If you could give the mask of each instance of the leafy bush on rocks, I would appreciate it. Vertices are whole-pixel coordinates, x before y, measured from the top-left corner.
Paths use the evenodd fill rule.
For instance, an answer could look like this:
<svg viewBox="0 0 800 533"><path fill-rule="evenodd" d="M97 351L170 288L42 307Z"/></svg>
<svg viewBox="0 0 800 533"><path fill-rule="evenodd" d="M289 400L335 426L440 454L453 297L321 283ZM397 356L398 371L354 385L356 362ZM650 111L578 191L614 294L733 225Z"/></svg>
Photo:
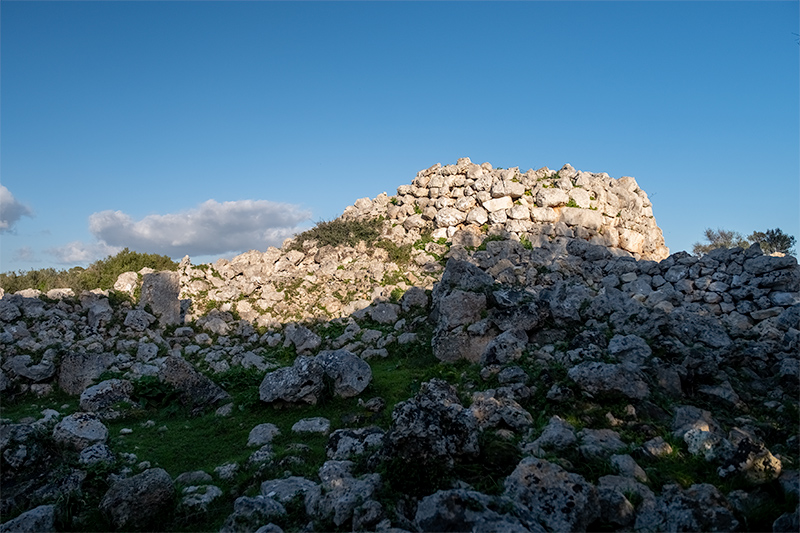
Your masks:
<svg viewBox="0 0 800 533"><path fill-rule="evenodd" d="M329 221L320 221L312 228L297 235L289 249L303 251L303 244L307 241L317 241L317 247L330 246L355 246L362 241L369 245L373 244L379 237L383 221L379 219L357 220L345 220L340 218Z"/></svg>

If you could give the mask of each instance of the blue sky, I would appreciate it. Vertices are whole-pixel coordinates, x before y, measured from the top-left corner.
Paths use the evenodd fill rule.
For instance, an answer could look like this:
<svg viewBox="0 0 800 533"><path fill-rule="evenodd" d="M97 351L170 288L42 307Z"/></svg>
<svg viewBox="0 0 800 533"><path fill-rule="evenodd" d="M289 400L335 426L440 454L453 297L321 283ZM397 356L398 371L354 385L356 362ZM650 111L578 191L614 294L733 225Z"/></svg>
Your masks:
<svg viewBox="0 0 800 533"><path fill-rule="evenodd" d="M634 176L653 201L655 215L671 251L689 250L707 227L749 232L778 227L800 238L800 60L798 2L322 2L3 2L0 13L0 271L84 265L124 247L205 261L253 248L262 250L318 220L334 218L359 197L372 197L410 182L418 170L464 157L502 167L559 168L568 162L579 170Z"/></svg>

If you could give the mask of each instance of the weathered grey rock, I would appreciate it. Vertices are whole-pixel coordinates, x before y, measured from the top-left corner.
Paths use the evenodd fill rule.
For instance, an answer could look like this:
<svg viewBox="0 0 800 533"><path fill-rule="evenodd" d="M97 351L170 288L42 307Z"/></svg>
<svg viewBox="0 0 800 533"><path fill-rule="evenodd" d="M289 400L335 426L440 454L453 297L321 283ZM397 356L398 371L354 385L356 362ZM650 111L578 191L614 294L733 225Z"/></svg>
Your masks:
<svg viewBox="0 0 800 533"><path fill-rule="evenodd" d="M298 325L294 323L289 323L284 330L284 336L285 338L284 347L294 345L298 354L305 355L310 354L320 346L321 342L321 338L306 327Z"/></svg>
<svg viewBox="0 0 800 533"><path fill-rule="evenodd" d="M273 523L268 524L263 526L257 529L254 533L284 533L284 530L277 525Z"/></svg>
<svg viewBox="0 0 800 533"><path fill-rule="evenodd" d="M7 322L11 322L22 316L22 314L18 306L12 302L4 299L0 299L0 321Z"/></svg>
<svg viewBox="0 0 800 533"><path fill-rule="evenodd" d="M252 453L248 459L248 465L253 465L265 463L272 461L274 459L275 455L273 448L271 444L263 444L259 449Z"/></svg>
<svg viewBox="0 0 800 533"><path fill-rule="evenodd" d="M651 457L661 457L669 455L673 450L672 446L663 439L662 437L658 436L643 443L641 447L646 454Z"/></svg>
<svg viewBox="0 0 800 533"><path fill-rule="evenodd" d="M62 357L59 367L59 374L58 379L59 385L67 394L74 395L80 394L114 363L114 358L111 354L103 353L68 353Z"/></svg>
<svg viewBox="0 0 800 533"><path fill-rule="evenodd" d="M234 503L234 512L228 516L219 533L248 533L256 530L265 524L286 515L286 510L283 505L273 499L259 495L253 498L244 496L237 498Z"/></svg>
<svg viewBox="0 0 800 533"><path fill-rule="evenodd" d="M13 519L0 524L0 532L5 533L49 533L55 531L56 509L56 505L42 505L25 512Z"/></svg>
<svg viewBox="0 0 800 533"><path fill-rule="evenodd" d="M580 475L568 472L559 466L535 457L528 457L523 459L505 481L505 496L526 507L537 520L549 531L585 531L588 525L599 516L599 504L596 489Z"/></svg>
<svg viewBox="0 0 800 533"><path fill-rule="evenodd" d="M435 284L432 296L434 308L442 296L451 292L456 289L469 292L482 292L490 288L494 285L494 281L491 276L479 268L465 261L456 259L449 259L439 282Z"/></svg>
<svg viewBox="0 0 800 533"><path fill-rule="evenodd" d="M140 474L118 481L107 491L100 503L99 508L115 528L128 530L145 528L154 525L167 513L172 509L175 496L174 486L171 478L167 472L160 468L147 469Z"/></svg>
<svg viewBox="0 0 800 533"><path fill-rule="evenodd" d="M20 355L18 356L10 357L4 365L4 368L12 373L25 378L36 383L47 380L56 374L56 365L50 360L43 359L35 365L30 355Z"/></svg>
<svg viewBox="0 0 800 533"><path fill-rule="evenodd" d="M566 282L559 282L551 288L542 294L542 297L549 306L552 317L558 321L575 322L581 321L581 310L593 300L595 293L583 284Z"/></svg>
<svg viewBox="0 0 800 533"><path fill-rule="evenodd" d="M489 428L508 427L516 431L521 432L533 425L533 419L530 413L517 403L513 396L513 392L509 389L490 389L485 391L473 393L470 410L478 425L481 430Z"/></svg>
<svg viewBox="0 0 800 533"><path fill-rule="evenodd" d="M763 444L753 442L748 437L739 442L734 453L727 463L718 469L719 477L726 477L731 474L738 473L751 484L760 485L768 483L780 477L782 469L782 463Z"/></svg>
<svg viewBox="0 0 800 533"><path fill-rule="evenodd" d="M580 442L578 449L583 456L589 458L608 458L612 455L624 450L627 446L620 438L620 434L612 430L606 429L595 430L589 428L585 428L580 431L577 436Z"/></svg>
<svg viewBox="0 0 800 533"><path fill-rule="evenodd" d="M632 363L639 365L643 364L652 354L652 350L645 340L636 335L616 335L609 341L608 348L609 354L621 362Z"/></svg>
<svg viewBox="0 0 800 533"><path fill-rule="evenodd" d="M177 324L181 322L179 294L180 290L180 276L178 272L164 271L144 274L142 284L140 302L141 306L149 305L153 313L163 325Z"/></svg>
<svg viewBox="0 0 800 533"><path fill-rule="evenodd" d="M527 345L528 339L527 333L523 330L519 329L512 329L502 333L489 342L485 350L481 356L480 363L482 366L493 365L493 364L502 365L518 359L521 357Z"/></svg>
<svg viewBox="0 0 800 533"><path fill-rule="evenodd" d="M779 517L773 522L772 529L774 533L782 532L789 533L793 533L800 530L800 505L798 505L794 512L785 513Z"/></svg>
<svg viewBox="0 0 800 533"><path fill-rule="evenodd" d="M452 465L456 459L475 456L479 453L477 424L470 410L462 407L454 388L442 380L434 379L421 385L419 393L413 398L397 405L392 414L392 424L387 435L387 442L391 453L405 460L416 464L441 463Z"/></svg>
<svg viewBox="0 0 800 533"><path fill-rule="evenodd" d="M87 321L90 327L96 329L110 322L113 317L113 311L107 298L98 298L100 299L93 300L89 306L87 317Z"/></svg>
<svg viewBox="0 0 800 533"><path fill-rule="evenodd" d="M385 435L385 431L375 426L353 429L342 429L334 431L329 438L327 446L327 455L328 459L337 460L346 460L365 453L374 451L383 445Z"/></svg>
<svg viewBox="0 0 800 533"><path fill-rule="evenodd" d="M684 438L687 432L691 430L696 429L717 434L721 433L720 425L713 418L710 412L690 405L686 405L676 407L672 425L673 435L678 438Z"/></svg>
<svg viewBox="0 0 800 533"><path fill-rule="evenodd" d="M612 476L603 476L598 480L597 489L602 521L623 527L630 527L635 519L636 508L628 498L633 497L641 501L639 508L643 505L652 506L655 502L655 497L650 489L630 477Z"/></svg>
<svg viewBox="0 0 800 533"><path fill-rule="evenodd" d="M260 494L264 496L275 500L283 504L290 502L298 495L304 495L317 484L303 477L293 476L287 478L264 481L261 485Z"/></svg>
<svg viewBox="0 0 800 533"><path fill-rule="evenodd" d="M94 444L101 443L105 443L108 437L108 430L95 414L89 413L75 413L62 419L55 427L53 431L53 439L58 444L80 451Z"/></svg>
<svg viewBox="0 0 800 533"><path fill-rule="evenodd" d="M665 485L656 500L646 500L637 514L634 526L635 531L652 532L707 531L735 531L739 526L726 499L712 484L695 484L685 490L676 485Z"/></svg>
<svg viewBox="0 0 800 533"><path fill-rule="evenodd" d="M254 427L249 433L247 445L249 447L260 446L271 443L275 436L279 435L280 431L278 427L271 423L262 423Z"/></svg>
<svg viewBox="0 0 800 533"><path fill-rule="evenodd" d="M231 396L214 382L199 372L187 361L179 356L170 356L164 362L163 367L159 373L160 380L173 386L180 394L181 402L195 412L199 412L208 407L224 403L230 400Z"/></svg>
<svg viewBox="0 0 800 533"><path fill-rule="evenodd" d="M574 427L558 416L554 414L550 419L548 423L543 429L541 435L531 443L522 447L525 451L539 455L544 454L543 450L548 450L559 451L576 444L577 440L575 433Z"/></svg>
<svg viewBox="0 0 800 533"><path fill-rule="evenodd" d="M351 520L356 507L373 498L380 486L380 474L368 474L356 479L352 474L353 463L349 461L326 461L319 471L320 485L313 486L305 493L305 508L308 515L319 520L332 520L335 526L339 527Z"/></svg>
<svg viewBox="0 0 800 533"><path fill-rule="evenodd" d="M301 419L292 426L292 431L295 433L316 433L326 435L330 432L330 420L322 417L312 417L310 418Z"/></svg>
<svg viewBox="0 0 800 533"><path fill-rule="evenodd" d="M503 498L491 497L475 491L460 489L439 491L422 499L417 507L415 522L420 531L497 531L521 533L531 531L546 531L537 523L523 525L518 518L512 515L499 513L494 509L503 508L515 508L514 502Z"/></svg>
<svg viewBox="0 0 800 533"><path fill-rule="evenodd" d="M185 472L179 475L175 479L175 483L179 485L184 485L188 486L191 485L210 484L213 479L211 475L204 471L199 470L195 471Z"/></svg>
<svg viewBox="0 0 800 533"><path fill-rule="evenodd" d="M259 387L260 400L268 403L279 401L290 403L301 403L316 404L323 390L323 380L324 370L316 358L305 356L298 356L291 367L282 368L267 374Z"/></svg>
<svg viewBox="0 0 800 533"><path fill-rule="evenodd" d="M79 459L80 464L90 466L104 463L107 464L111 464L115 462L115 457L112 451L106 444L98 443L85 448L80 452Z"/></svg>
<svg viewBox="0 0 800 533"><path fill-rule="evenodd" d="M635 479L642 482L647 482L648 479L646 473L636 462L631 456L626 454L627 455L612 455L610 458L611 465L621 476Z"/></svg>
<svg viewBox="0 0 800 533"><path fill-rule="evenodd" d="M127 312L124 325L136 331L143 331L150 327L156 320L156 317L142 309L134 309Z"/></svg>
<svg viewBox="0 0 800 533"><path fill-rule="evenodd" d="M130 397L133 393L133 385L129 380L111 379L85 389L80 396L80 407L82 411L96 413L101 418L106 420L117 418L121 413L117 410L111 409L116 403L134 404Z"/></svg>
<svg viewBox="0 0 800 533"><path fill-rule="evenodd" d="M458 327L474 323L481 319L481 314L486 308L486 296L481 293L470 292L457 289L442 297L434 302L435 308L434 314L437 316L437 330L448 331Z"/></svg>
<svg viewBox="0 0 800 533"><path fill-rule="evenodd" d="M368 386L372 379L372 372L369 364L351 352L340 348L340 350L320 352L316 359L327 377L333 381L333 392L335 396L346 398L357 396Z"/></svg>
<svg viewBox="0 0 800 533"><path fill-rule="evenodd" d="M584 362L570 369L568 373L569 378L576 382L583 390L593 395L600 394L614 394L621 395L634 399L643 399L650 395L649 388L640 372L629 368L623 365L594 362Z"/></svg>
<svg viewBox="0 0 800 533"><path fill-rule="evenodd" d="M180 502L180 507L190 512L197 513L203 513L207 511L209 505L223 495L222 489L214 485L201 485L199 486L189 486L184 488L182 492L183 495Z"/></svg>

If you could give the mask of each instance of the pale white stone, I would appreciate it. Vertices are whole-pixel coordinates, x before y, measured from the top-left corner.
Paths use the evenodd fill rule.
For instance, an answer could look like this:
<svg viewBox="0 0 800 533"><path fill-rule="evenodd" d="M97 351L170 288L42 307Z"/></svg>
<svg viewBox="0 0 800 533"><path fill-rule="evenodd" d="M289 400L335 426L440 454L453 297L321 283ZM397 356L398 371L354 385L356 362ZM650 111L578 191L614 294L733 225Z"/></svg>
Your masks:
<svg viewBox="0 0 800 533"><path fill-rule="evenodd" d="M490 213L504 210L509 209L514 205L511 196L505 196L498 198L494 198L483 202L482 204L483 208Z"/></svg>

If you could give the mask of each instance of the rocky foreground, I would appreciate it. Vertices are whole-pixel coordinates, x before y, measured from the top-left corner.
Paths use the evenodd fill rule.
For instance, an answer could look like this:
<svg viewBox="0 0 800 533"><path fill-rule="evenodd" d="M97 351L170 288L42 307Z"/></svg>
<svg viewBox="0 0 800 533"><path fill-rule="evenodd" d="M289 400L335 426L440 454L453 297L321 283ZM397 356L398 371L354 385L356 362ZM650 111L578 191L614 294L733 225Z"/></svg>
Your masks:
<svg viewBox="0 0 800 533"><path fill-rule="evenodd" d="M646 196L632 179L574 171L497 169L463 160L456 165L430 167L392 197L358 200L340 220L379 220L380 236L373 244L330 246L299 238L278 248L197 267L186 257L176 273L124 273L111 291L4 294L0 302L0 363L2 478L1 531L103 530L352 531L798 531L800 273L795 258L764 256L758 247L716 250L703 257L667 252Z"/></svg>

